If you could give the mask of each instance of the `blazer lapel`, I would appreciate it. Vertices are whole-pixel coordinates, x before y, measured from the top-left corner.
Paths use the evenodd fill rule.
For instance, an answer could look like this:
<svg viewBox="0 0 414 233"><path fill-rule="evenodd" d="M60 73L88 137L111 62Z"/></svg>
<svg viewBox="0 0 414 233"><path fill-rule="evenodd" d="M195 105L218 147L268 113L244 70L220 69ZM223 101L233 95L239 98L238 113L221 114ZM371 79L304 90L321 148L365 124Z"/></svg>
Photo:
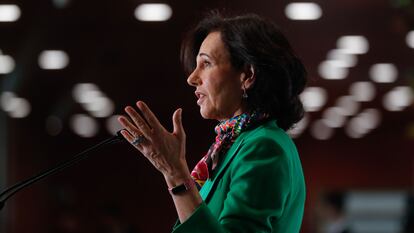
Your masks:
<svg viewBox="0 0 414 233"><path fill-rule="evenodd" d="M216 170L212 175L205 183L200 191L201 198L206 202L209 196L209 195L214 188L217 182L221 177L223 173L226 169L237 153L244 139L243 134L241 134L236 140L229 150L223 158L223 160L217 165Z"/></svg>

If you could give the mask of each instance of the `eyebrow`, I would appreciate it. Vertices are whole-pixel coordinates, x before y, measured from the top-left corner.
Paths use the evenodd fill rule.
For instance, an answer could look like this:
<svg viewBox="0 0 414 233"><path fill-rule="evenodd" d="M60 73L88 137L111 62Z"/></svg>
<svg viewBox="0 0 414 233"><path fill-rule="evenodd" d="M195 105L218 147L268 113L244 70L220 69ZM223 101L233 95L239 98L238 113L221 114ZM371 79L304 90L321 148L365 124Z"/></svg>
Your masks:
<svg viewBox="0 0 414 233"><path fill-rule="evenodd" d="M198 56L206 56L211 59L212 57L209 55L205 53L199 53Z"/></svg>

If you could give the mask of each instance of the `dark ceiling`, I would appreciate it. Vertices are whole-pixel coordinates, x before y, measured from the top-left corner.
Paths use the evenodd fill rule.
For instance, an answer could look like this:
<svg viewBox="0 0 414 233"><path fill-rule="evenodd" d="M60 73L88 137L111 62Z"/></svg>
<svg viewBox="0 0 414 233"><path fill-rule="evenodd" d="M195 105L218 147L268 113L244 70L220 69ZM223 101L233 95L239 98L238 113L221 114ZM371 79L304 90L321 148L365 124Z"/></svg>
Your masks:
<svg viewBox="0 0 414 233"><path fill-rule="evenodd" d="M139 99L146 100L167 124L171 112L177 107L184 107L185 116L194 120L200 124L203 122L198 115L191 88L187 86L179 61L179 48L182 35L202 14L206 9L219 7L228 9L232 12L253 12L272 19L278 23L288 36L297 52L301 56L309 71L309 86L320 86L326 89L328 94L328 102L321 111L310 114L312 120L320 119L322 110L333 105L340 96L347 95L350 85L356 81L369 81L369 68L376 63L394 63L399 71L398 81L391 84L376 84L377 96L372 102L364 103L361 108L377 108L383 113L382 123L378 130L396 127L394 123L396 119L405 127L413 116L412 107L403 112L388 112L382 106L382 96L395 86L408 85L413 76L413 49L409 49L403 40L412 25L408 8L393 7L393 1L317 1L323 10L323 17L315 21L291 21L284 15L284 8L289 1L258 1L253 4L249 1L174 1L169 2L174 12L172 18L166 22L141 22L135 19L133 13L140 1L126 1L118 2L108 1L68 1L66 8L58 9L49 1L17 1L22 11L22 16L18 22L0 24L0 47L4 54L10 54L16 60L16 68L11 74L3 75L1 85L2 91L12 91L29 100L32 106L32 112L26 119L10 120L18 125L26 124L36 128L37 135L45 134L45 119L52 114L60 117L64 123L63 134L70 129L68 122L71 115L85 111L72 99L71 93L75 84L82 82L91 82L97 84L105 94L113 100L116 106L114 114L121 113L124 106ZM359 56L357 65L351 68L348 77L343 80L323 80L318 73L318 65L325 59L328 52L335 48L337 39L343 35L363 35L368 39L370 46L368 53ZM70 58L70 65L62 70L53 71L40 69L36 61L40 52L48 49L58 49L66 51ZM106 130L102 129L100 134L105 134ZM311 136L305 132L303 137ZM339 135L343 134L339 128Z"/></svg>

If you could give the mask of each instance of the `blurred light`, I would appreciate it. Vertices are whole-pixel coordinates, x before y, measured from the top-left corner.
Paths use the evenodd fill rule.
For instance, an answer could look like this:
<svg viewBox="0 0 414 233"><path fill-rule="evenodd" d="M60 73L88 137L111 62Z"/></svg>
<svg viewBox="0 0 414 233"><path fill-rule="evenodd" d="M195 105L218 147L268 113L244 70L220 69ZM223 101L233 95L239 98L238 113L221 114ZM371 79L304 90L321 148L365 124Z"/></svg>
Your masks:
<svg viewBox="0 0 414 233"><path fill-rule="evenodd" d="M359 138L363 136L372 130L376 128L379 124L381 119L381 115L379 111L375 109L366 109L355 117L351 119L346 130L347 133L350 137L355 138Z"/></svg>
<svg viewBox="0 0 414 233"><path fill-rule="evenodd" d="M63 127L62 120L59 118L55 116L50 116L46 119L46 123L45 125L46 131L49 135L54 136L55 136L61 133Z"/></svg>
<svg viewBox="0 0 414 233"><path fill-rule="evenodd" d="M327 100L327 95L326 91L322 88L318 87L307 87L300 96L302 102L306 111L308 112L312 112L320 110L325 104Z"/></svg>
<svg viewBox="0 0 414 233"><path fill-rule="evenodd" d="M308 3L301 2L297 2L299 3L291 3L286 6L285 11L286 16L290 19L295 20L315 20L319 19L322 15L322 10L318 4L314 3L306 2Z"/></svg>
<svg viewBox="0 0 414 233"><path fill-rule="evenodd" d="M115 106L113 102L113 101L106 97L102 96L98 96L94 98L89 101L91 102L85 104L84 107L86 110L90 112L92 116L99 117L107 117L111 115L114 111Z"/></svg>
<svg viewBox="0 0 414 233"><path fill-rule="evenodd" d="M72 0L54 0L52 1L56 8L62 9L63 8L67 7L71 1Z"/></svg>
<svg viewBox="0 0 414 233"><path fill-rule="evenodd" d="M114 112L115 106L112 100L105 96L105 94L99 90L98 86L94 84L90 83L79 83L81 84L76 84L72 92L73 97L77 102L82 104L82 105L89 113L95 117L108 117Z"/></svg>
<svg viewBox="0 0 414 233"><path fill-rule="evenodd" d="M390 218L379 217L375 218L374 216L374 219L368 219L370 218L364 219L357 219L353 220L352 225L349 227L355 232L378 233L402 232L403 232L404 228L403 221L398 221L398 219L403 219L403 217L397 217L399 218L394 217ZM381 213L381 211L378 211L374 213ZM360 214L356 216L361 216L361 214Z"/></svg>
<svg viewBox="0 0 414 233"><path fill-rule="evenodd" d="M0 74L6 74L10 73L14 70L15 66L15 63L12 57L7 55L3 55L0 50Z"/></svg>
<svg viewBox="0 0 414 233"><path fill-rule="evenodd" d="M319 140L326 140L332 137L334 132L333 128L332 128L327 125L326 125L325 121L321 120L318 120L314 122L311 128L311 133L313 137Z"/></svg>
<svg viewBox="0 0 414 233"><path fill-rule="evenodd" d="M350 137L353 138L357 139L358 138L362 138L367 131L367 128L363 127L363 121L356 117L353 117L346 126L345 129L346 134Z"/></svg>
<svg viewBox="0 0 414 233"><path fill-rule="evenodd" d="M407 193L400 191L359 191L355 192L350 192L347 196L346 208L348 214L352 214L354 216L364 216L375 215L384 217L385 216L394 216L403 218L407 210Z"/></svg>
<svg viewBox="0 0 414 233"><path fill-rule="evenodd" d="M6 91L1 94L0 99L1 108L6 112L8 113L10 117L17 118L23 118L29 115L31 110L31 106L29 102L26 99L18 97L15 93Z"/></svg>
<svg viewBox="0 0 414 233"><path fill-rule="evenodd" d="M414 48L414 31L410 31L407 35L406 37L406 41L407 45L411 48Z"/></svg>
<svg viewBox="0 0 414 233"><path fill-rule="evenodd" d="M403 86L399 86L394 88L384 96L383 101L384 106L386 110L393 111L401 111L408 106L413 102L413 95L412 91L410 87Z"/></svg>
<svg viewBox="0 0 414 233"><path fill-rule="evenodd" d="M99 96L101 95L98 86L92 83L79 83L74 86L72 93L74 99L79 103L85 103L89 102L89 99L90 97Z"/></svg>
<svg viewBox="0 0 414 233"><path fill-rule="evenodd" d="M172 14L172 10L170 6L166 4L151 4L147 3L149 4L142 4L137 7L135 11L135 16L138 20L143 21L165 21L171 18Z"/></svg>
<svg viewBox="0 0 414 233"><path fill-rule="evenodd" d="M69 58L66 52L59 50L45 50L40 54L38 62L40 67L43 69L52 70L56 70L65 68L69 63Z"/></svg>
<svg viewBox="0 0 414 233"><path fill-rule="evenodd" d="M26 99L17 97L16 98L12 98L10 104L10 108L8 112L10 117L15 118L23 118L29 115L31 110L31 106L29 102Z"/></svg>
<svg viewBox="0 0 414 233"><path fill-rule="evenodd" d="M356 82L351 84L350 90L350 94L352 95L354 100L362 102L372 101L375 97L376 92L375 90L375 86L370 82L363 81L359 82Z"/></svg>
<svg viewBox="0 0 414 233"><path fill-rule="evenodd" d="M73 131L77 134L82 137L93 137L98 131L98 125L96 121L91 117L88 116L84 114L77 114L71 117L71 126Z"/></svg>
<svg viewBox="0 0 414 233"><path fill-rule="evenodd" d="M362 112L357 116L359 121L363 128L367 128L365 129L370 130L377 128L381 120L381 114L379 110L370 108L372 109L367 109Z"/></svg>
<svg viewBox="0 0 414 233"><path fill-rule="evenodd" d="M110 117L109 117L106 122L106 127L109 133L115 135L119 130L123 129L123 127L117 120L120 115L114 115Z"/></svg>
<svg viewBox="0 0 414 233"><path fill-rule="evenodd" d="M356 102L352 96L343 96L337 99L339 100L336 101L336 105L340 110L342 115L349 116L356 114L359 109L360 105L358 102Z"/></svg>
<svg viewBox="0 0 414 233"><path fill-rule="evenodd" d="M338 65L338 62L330 60L326 60L328 61L324 61L319 65L318 70L320 76L325 79L332 80L338 80L346 78L349 72L348 73L348 69Z"/></svg>
<svg viewBox="0 0 414 233"><path fill-rule="evenodd" d="M343 126L345 122L346 118L346 116L342 114L343 112L344 111L340 108L338 107L333 107L326 109L323 114L323 119L326 125L333 128L338 128Z"/></svg>
<svg viewBox="0 0 414 233"><path fill-rule="evenodd" d="M20 8L16 5L10 4L0 4L0 22L12 22L16 21L20 18L21 14Z"/></svg>
<svg viewBox="0 0 414 233"><path fill-rule="evenodd" d="M372 80L378 83L390 83L394 82L397 78L398 74L398 71L395 65L390 63L380 63L378 64L374 64L370 69L369 73Z"/></svg>
<svg viewBox="0 0 414 233"><path fill-rule="evenodd" d="M342 49L345 53L356 54L364 54L368 52L369 48L369 44L367 39L363 36L354 35L350 35L348 36L343 36L338 39L337 44L337 48Z"/></svg>
<svg viewBox="0 0 414 233"><path fill-rule="evenodd" d="M105 95L98 89L99 90L90 90L83 92L81 97L79 103L86 105L93 103L96 99L100 98Z"/></svg>
<svg viewBox="0 0 414 233"><path fill-rule="evenodd" d="M346 200L344 208L346 212L347 219L353 219L350 222L350 226L353 232L377 233L406 232L413 232L411 231L406 231L404 226L406 221L401 221L401 219L405 219L406 215L411 209L409 204L407 204L407 200L410 195L409 191L398 191L381 190L379 191L356 191L347 193Z"/></svg>
<svg viewBox="0 0 414 233"><path fill-rule="evenodd" d="M340 49L334 49L328 52L327 58L330 62L331 61L335 62L335 66L340 67L347 68L355 66L357 62L357 58L354 54L346 53L344 50Z"/></svg>
<svg viewBox="0 0 414 233"><path fill-rule="evenodd" d="M0 101L1 107L4 111L9 112L13 108L12 103L13 103L13 99L17 97L15 93L6 91L7 92L3 92L0 97Z"/></svg>
<svg viewBox="0 0 414 233"><path fill-rule="evenodd" d="M299 122L295 124L293 128L288 131L288 133L292 138L296 138L300 136L306 128L308 125L309 121L309 117L306 113L305 115Z"/></svg>

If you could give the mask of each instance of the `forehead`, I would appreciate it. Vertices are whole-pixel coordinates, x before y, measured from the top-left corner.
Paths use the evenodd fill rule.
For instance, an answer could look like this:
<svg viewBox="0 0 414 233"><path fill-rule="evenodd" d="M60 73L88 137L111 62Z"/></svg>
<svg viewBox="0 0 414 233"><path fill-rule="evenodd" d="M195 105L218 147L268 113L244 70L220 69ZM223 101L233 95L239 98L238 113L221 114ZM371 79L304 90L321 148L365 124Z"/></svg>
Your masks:
<svg viewBox="0 0 414 233"><path fill-rule="evenodd" d="M228 52L221 38L221 33L219 32L210 32L204 40L200 47L199 54L206 54L211 57L217 59L227 59L228 57Z"/></svg>

